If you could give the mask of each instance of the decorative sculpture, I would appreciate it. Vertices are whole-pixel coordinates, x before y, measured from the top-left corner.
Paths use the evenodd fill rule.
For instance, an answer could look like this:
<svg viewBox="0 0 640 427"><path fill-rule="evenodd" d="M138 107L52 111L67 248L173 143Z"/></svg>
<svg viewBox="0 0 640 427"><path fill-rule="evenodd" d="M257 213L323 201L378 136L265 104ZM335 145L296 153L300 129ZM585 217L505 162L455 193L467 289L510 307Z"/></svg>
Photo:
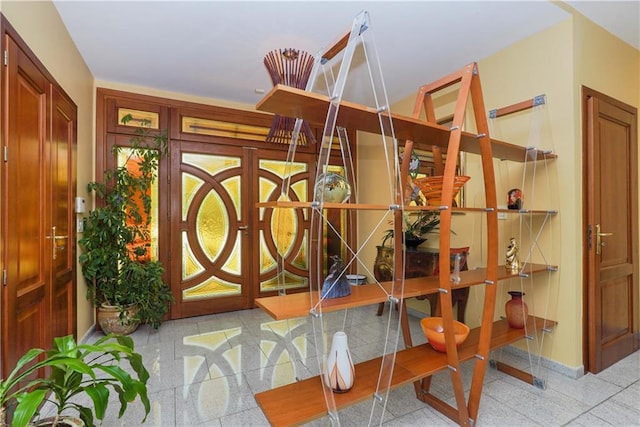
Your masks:
<svg viewBox="0 0 640 427"><path fill-rule="evenodd" d="M334 255L330 257L333 262L330 268L329 273L325 279L322 286L321 295L322 298L337 298L347 296L351 294L351 288L344 274L341 274L342 270L342 262L339 256Z"/></svg>
<svg viewBox="0 0 640 427"><path fill-rule="evenodd" d="M273 85L281 84L300 89L305 89L313 68L314 60L313 56L306 52L290 48L284 49L277 49L268 53L264 58L264 64L268 71L272 81ZM287 144L291 142L296 118L284 117L276 114L273 119L272 125L268 134L265 140L265 142ZM307 145L311 143L315 143L315 138L312 133L309 125L307 121L303 121L298 138L297 145Z"/></svg>
<svg viewBox="0 0 640 427"><path fill-rule="evenodd" d="M518 256L518 252L519 250L515 238L510 238L510 242L507 248L506 253L506 268L512 271L517 271L520 267L520 262Z"/></svg>

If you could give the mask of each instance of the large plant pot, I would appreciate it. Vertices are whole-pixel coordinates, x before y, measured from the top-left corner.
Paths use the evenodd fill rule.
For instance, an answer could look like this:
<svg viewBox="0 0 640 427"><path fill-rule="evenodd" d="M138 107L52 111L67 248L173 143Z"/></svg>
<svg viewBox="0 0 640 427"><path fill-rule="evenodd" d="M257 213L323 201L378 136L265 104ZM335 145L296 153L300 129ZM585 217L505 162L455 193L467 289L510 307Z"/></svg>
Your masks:
<svg viewBox="0 0 640 427"><path fill-rule="evenodd" d="M67 416L61 416L58 420L57 427L84 427L85 423L80 419L75 417ZM49 427L53 426L54 419L56 418L52 417L51 418L47 418L39 421L32 425L35 427Z"/></svg>
<svg viewBox="0 0 640 427"><path fill-rule="evenodd" d="M120 335L128 335L135 331L140 323L132 318L138 313L138 305L130 305L123 313L121 318L121 310L115 306L103 305L98 308L98 322L103 332L106 334L112 333Z"/></svg>

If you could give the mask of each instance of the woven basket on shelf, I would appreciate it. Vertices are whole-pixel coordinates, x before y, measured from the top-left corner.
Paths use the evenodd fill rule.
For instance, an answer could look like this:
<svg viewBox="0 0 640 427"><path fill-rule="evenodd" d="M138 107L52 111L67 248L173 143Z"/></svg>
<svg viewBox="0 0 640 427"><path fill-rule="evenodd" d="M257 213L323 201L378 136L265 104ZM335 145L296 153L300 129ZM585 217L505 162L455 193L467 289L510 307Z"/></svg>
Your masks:
<svg viewBox="0 0 640 427"><path fill-rule="evenodd" d="M441 200L442 196L443 176L431 176L429 177L418 178L413 181L420 189L427 200L429 206L441 206L442 204ZM455 198L463 185L471 178L468 176L459 176L454 176L453 191L453 198Z"/></svg>

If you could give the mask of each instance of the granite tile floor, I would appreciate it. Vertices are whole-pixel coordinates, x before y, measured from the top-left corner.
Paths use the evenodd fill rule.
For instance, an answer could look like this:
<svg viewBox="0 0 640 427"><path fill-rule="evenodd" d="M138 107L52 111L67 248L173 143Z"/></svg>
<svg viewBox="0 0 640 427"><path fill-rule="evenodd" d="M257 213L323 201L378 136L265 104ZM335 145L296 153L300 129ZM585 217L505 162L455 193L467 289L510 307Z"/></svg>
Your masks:
<svg viewBox="0 0 640 427"><path fill-rule="evenodd" d="M149 392L151 412L143 425L143 412L139 401L133 404L122 419L118 419L116 400L103 423L104 426L269 426L254 397L259 392L317 374L319 370L311 318L276 322L260 309L255 309L165 322L158 331L143 326L132 335L150 373ZM573 379L545 368L534 373L546 381L546 389L537 388L493 369L488 369L477 422L478 426L640 426L640 352L636 352L597 375L589 374ZM382 317L375 316L376 306L352 309L348 315L331 313L323 317L329 337L334 330L344 329L349 334L349 346L356 363L379 355L388 321L388 309ZM438 412L416 399L412 384L391 391L382 421L385 426L457 425ZM340 411L340 425L361 426L380 424L380 413L370 422L372 401L368 401ZM448 371L434 375L431 391L450 404L454 402ZM530 365L528 361L505 351L491 357L500 357L512 365L525 368ZM409 315L414 343L424 343L425 339L421 331L418 318ZM472 360L462 365L465 388L468 392L473 365ZM329 417L313 421L312 426L331 425ZM96 338L95 333L85 339L89 341Z"/></svg>

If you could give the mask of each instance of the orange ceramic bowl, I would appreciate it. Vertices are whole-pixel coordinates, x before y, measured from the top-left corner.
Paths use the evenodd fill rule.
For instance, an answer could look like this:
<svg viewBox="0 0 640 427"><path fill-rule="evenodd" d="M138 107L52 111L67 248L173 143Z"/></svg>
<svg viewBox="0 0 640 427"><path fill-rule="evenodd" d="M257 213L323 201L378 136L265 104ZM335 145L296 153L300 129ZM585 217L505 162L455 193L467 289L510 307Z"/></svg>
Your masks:
<svg viewBox="0 0 640 427"><path fill-rule="evenodd" d="M429 317L421 319L421 326L426 337L430 345L438 352L446 352L446 348L443 324L443 321L441 317ZM455 339L456 345L460 345L467 337L470 331L469 327L465 324L455 320L453 320Z"/></svg>
<svg viewBox="0 0 640 427"><path fill-rule="evenodd" d="M438 206L442 205L441 196L444 176L427 176L429 177L418 178L413 181L418 186L428 202L429 206ZM470 178L469 176L461 176L454 176L453 189L453 198L455 198L462 187Z"/></svg>

